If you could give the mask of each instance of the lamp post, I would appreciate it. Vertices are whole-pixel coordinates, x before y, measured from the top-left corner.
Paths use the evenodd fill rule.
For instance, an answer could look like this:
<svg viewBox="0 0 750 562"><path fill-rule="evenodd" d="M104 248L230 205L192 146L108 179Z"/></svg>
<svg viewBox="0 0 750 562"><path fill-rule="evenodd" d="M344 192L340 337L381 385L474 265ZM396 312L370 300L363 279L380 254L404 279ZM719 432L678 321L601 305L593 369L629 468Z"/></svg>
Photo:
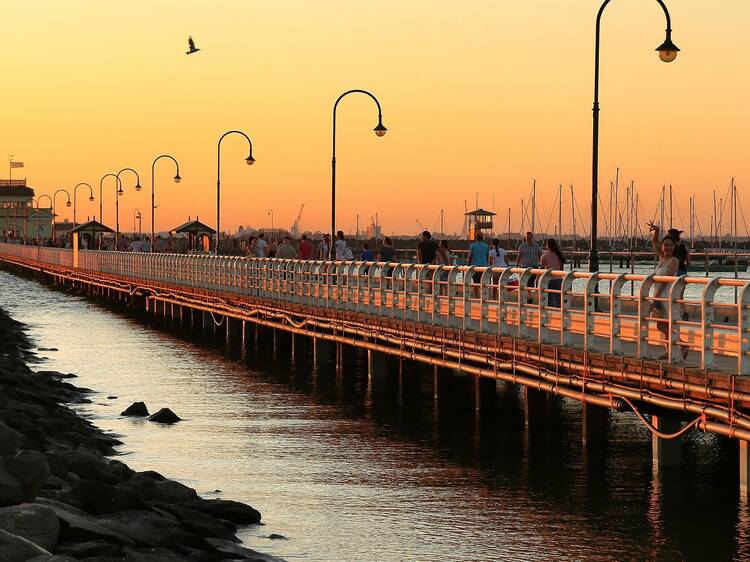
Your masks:
<svg viewBox="0 0 750 562"><path fill-rule="evenodd" d="M119 186L117 193L118 197L116 197L116 232L115 245L119 239L119 196L122 196L124 192L122 188L122 182L120 178L120 174L126 171L132 172L136 177L136 181L135 190L139 191L143 188L140 184L140 178L138 173L134 169L130 168L124 168L116 174Z"/></svg>
<svg viewBox="0 0 750 562"><path fill-rule="evenodd" d="M595 46L594 98L593 111L593 143L592 176L591 221L591 244L589 258L589 271L594 272L599 270L598 249L598 176L599 144L599 82L600 38L601 19L604 10L611 0L604 0L597 14L596 21ZM666 35L665 40L656 50L659 54L659 59L666 63L674 61L680 49L671 42L671 19L666 6L662 0L656 0L663 10L666 20Z"/></svg>
<svg viewBox="0 0 750 562"><path fill-rule="evenodd" d="M77 225L76 216L77 189L81 186L88 186L90 193L89 201L94 202L93 190L91 186L87 183L83 182L78 184L74 187L73 202L73 221L74 229Z"/></svg>
<svg viewBox="0 0 750 562"><path fill-rule="evenodd" d="M332 168L331 191L331 239L335 242L336 232L336 138L337 108L339 103L345 96L355 93L361 93L367 95L375 102L378 112L378 124L373 130L378 137L384 136L387 131L386 127L382 124L382 113L380 104L376 97L371 93L365 90L357 89L352 89L340 95L334 104L333 109L332 146L332 159L331 164ZM330 249L331 259L335 257L334 250L335 245L332 241Z"/></svg>
<svg viewBox="0 0 750 562"><path fill-rule="evenodd" d="M155 166L158 160L165 158L171 159L175 163L176 169L176 174L174 178L175 183L179 183L182 179L179 172L179 164L175 158L167 154L163 154L153 159L151 170L151 238L150 251L153 252L155 245L155 182L154 178L155 176Z"/></svg>
<svg viewBox="0 0 750 562"><path fill-rule="evenodd" d="M41 198L45 197L50 200L50 209L54 204L52 198L48 195L45 194L38 197L36 201L36 211L37 209L36 218L36 237L38 242L39 236L39 213L40 209L39 205ZM54 214L53 216L53 225L54 223Z"/></svg>
<svg viewBox="0 0 750 562"><path fill-rule="evenodd" d="M220 195L221 159L221 143L225 137L231 134L238 134L244 137L247 141L249 145L249 155L245 160L247 165L251 165L254 164L255 160L252 153L252 143L249 137L244 132L236 130L232 130L224 133L220 138L217 144L217 194L216 233L216 238L215 253L217 256L219 251L220 229Z"/></svg>
<svg viewBox="0 0 750 562"><path fill-rule="evenodd" d="M62 192L66 194L67 198L66 206L71 208L71 199L70 195L68 191L64 189L59 189L54 192L52 199L52 215L53 213L52 234L53 240L56 240L56 227L55 223L56 209L56 198L57 194Z"/></svg>
<svg viewBox="0 0 750 562"><path fill-rule="evenodd" d="M273 234L274 228L274 213L273 209L269 209L267 213L271 218L271 231Z"/></svg>
<svg viewBox="0 0 750 562"><path fill-rule="evenodd" d="M142 217L141 213L139 209L134 209L134 217L133 228L134 234L142 234ZM136 230L136 222L137 220L138 227Z"/></svg>

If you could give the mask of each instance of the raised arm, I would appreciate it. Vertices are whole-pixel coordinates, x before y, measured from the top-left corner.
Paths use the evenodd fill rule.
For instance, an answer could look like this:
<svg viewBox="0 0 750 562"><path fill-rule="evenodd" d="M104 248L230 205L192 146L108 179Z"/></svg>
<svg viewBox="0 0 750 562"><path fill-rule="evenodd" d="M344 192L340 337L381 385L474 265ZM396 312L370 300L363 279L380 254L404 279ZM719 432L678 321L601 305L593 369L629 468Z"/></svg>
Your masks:
<svg viewBox="0 0 750 562"><path fill-rule="evenodd" d="M659 226L654 224L653 222L649 221L648 223L649 229L651 233L651 241L653 249L657 257L661 258L662 254L660 244L659 242L660 230Z"/></svg>

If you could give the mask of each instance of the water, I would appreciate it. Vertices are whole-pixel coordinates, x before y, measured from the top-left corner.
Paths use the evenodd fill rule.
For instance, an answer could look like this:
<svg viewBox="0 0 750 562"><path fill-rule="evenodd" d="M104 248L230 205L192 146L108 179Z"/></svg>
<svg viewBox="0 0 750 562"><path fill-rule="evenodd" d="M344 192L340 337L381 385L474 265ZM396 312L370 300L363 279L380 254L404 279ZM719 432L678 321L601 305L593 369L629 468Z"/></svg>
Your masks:
<svg viewBox="0 0 750 562"><path fill-rule="evenodd" d="M431 371L407 364L400 388L397 368L379 371L368 386L363 353L347 352L344 373L338 376L329 361L314 372L308 350L300 342L294 365L283 337L275 358L270 337L261 337L259 348L225 344L221 337L202 341L29 281L0 271L0 306L28 325L38 347L54 347L39 368L76 372L76 383L98 391L84 411L101 427L123 436L122 458L137 470L152 469L185 482L206 496L244 500L262 511L265 525L244 530L241 536L248 546L295 561L372 560L750 559L750 520L747 503L737 496L737 447L722 439L691 432L684 449L685 465L661 474L652 471L649 436L633 415L614 414L608 447L602 452L585 452L581 445L580 405L568 400L548 399L545 427L524 430L521 392L509 385L484 385L481 416L475 414L471 381L464 376L442 374L440 401L433 401ZM133 400L145 400L151 410L168 405L186 420L170 428L117 416ZM270 541L269 533L281 533L289 540Z"/></svg>

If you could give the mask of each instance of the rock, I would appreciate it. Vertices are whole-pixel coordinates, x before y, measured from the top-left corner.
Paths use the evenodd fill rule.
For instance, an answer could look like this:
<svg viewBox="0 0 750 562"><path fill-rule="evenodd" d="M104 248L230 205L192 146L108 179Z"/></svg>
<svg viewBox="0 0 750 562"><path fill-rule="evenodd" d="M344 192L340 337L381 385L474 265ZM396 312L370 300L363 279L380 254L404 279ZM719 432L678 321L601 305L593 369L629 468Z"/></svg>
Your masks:
<svg viewBox="0 0 750 562"><path fill-rule="evenodd" d="M200 512L194 509L176 505L164 504L153 504L152 509L157 505L159 509L170 513L176 517L187 531L200 536L220 538L235 542L240 542L235 536L236 526L229 522Z"/></svg>
<svg viewBox="0 0 750 562"><path fill-rule="evenodd" d="M149 416L148 420L153 422L169 424L175 423L182 420L175 413L168 408L163 408L158 411L150 416Z"/></svg>
<svg viewBox="0 0 750 562"><path fill-rule="evenodd" d="M123 416L133 416L135 417L148 416L149 412L144 402L134 402L120 414Z"/></svg>
<svg viewBox="0 0 750 562"><path fill-rule="evenodd" d="M109 528L95 518L72 508L70 510L59 507L59 502L45 502L44 505L49 505L55 512L57 516L63 523L60 534L59 542L80 542L84 540L98 540L103 538L108 542L112 540L127 546L134 546L135 542L129 537L115 530ZM62 546L59 550L63 550Z"/></svg>
<svg viewBox="0 0 750 562"><path fill-rule="evenodd" d="M191 504L201 501L195 490L178 482L166 479L157 473L151 472L144 472L140 473L135 473L131 479L121 484L121 487L127 487L133 489L140 501L190 506Z"/></svg>
<svg viewBox="0 0 750 562"><path fill-rule="evenodd" d="M31 558L42 555L51 556L50 552L28 540L22 537L13 534L6 531L0 530L0 561L5 562L25 561Z"/></svg>
<svg viewBox="0 0 750 562"><path fill-rule="evenodd" d="M206 540L218 551L228 557L246 559L259 562L284 562L280 558L273 556L263 554L258 552L221 539L209 538Z"/></svg>
<svg viewBox="0 0 750 562"><path fill-rule="evenodd" d="M109 460L87 450L83 449L75 449L77 450L67 452L59 453L56 460L68 471L77 475L82 479L93 480L113 485L129 478L134 472L123 463L115 460ZM56 467L55 473L59 475L59 468Z"/></svg>
<svg viewBox="0 0 750 562"><path fill-rule="evenodd" d="M275 534L270 534L268 537L268 539L273 540L287 540L287 538L283 535L273 533Z"/></svg>
<svg viewBox="0 0 750 562"><path fill-rule="evenodd" d="M90 480L83 480L73 488L72 495L78 499L82 508L88 513L96 515L101 515L110 513L114 511L134 509L140 505L137 494L134 490L117 487L101 482Z"/></svg>
<svg viewBox="0 0 750 562"><path fill-rule="evenodd" d="M140 546L156 547L163 546L175 550L179 550L183 547L193 548L203 550L209 550L210 546L202 537L192 534L185 530L179 522L171 515L165 515L145 510L131 510L113 513L105 517L100 518L99 522L107 528L130 538Z"/></svg>
<svg viewBox="0 0 750 562"><path fill-rule="evenodd" d="M49 507L42 505L27 503L10 507L0 508L0 528L6 531L30 541L49 551L55 551L57 546L59 531L59 522L54 510Z"/></svg>
<svg viewBox="0 0 750 562"><path fill-rule="evenodd" d="M37 451L25 450L13 456L6 456L2 458L7 471L20 483L24 501L30 501L34 499L50 475L50 468L47 462L45 455Z"/></svg>
<svg viewBox="0 0 750 562"><path fill-rule="evenodd" d="M107 396L108 401L109 400L113 400L118 398L117 396L111 395L112 396Z"/></svg>
<svg viewBox="0 0 750 562"><path fill-rule="evenodd" d="M76 559L85 559L100 556L111 556L117 558L122 559L123 547L119 545L99 540L86 541L69 543L59 546L58 553L67 555Z"/></svg>
<svg viewBox="0 0 750 562"><path fill-rule="evenodd" d="M229 521L233 523L242 525L247 524L255 524L260 523L261 519L260 512L245 504L230 500L215 499L213 500L202 500L188 507L191 507L203 513Z"/></svg>
<svg viewBox="0 0 750 562"><path fill-rule="evenodd" d="M58 348L51 347L47 348L43 347L40 347L36 350L39 351L58 351Z"/></svg>
<svg viewBox="0 0 750 562"><path fill-rule="evenodd" d="M62 555L40 555L29 559L25 562L76 562L76 559L68 556Z"/></svg>
<svg viewBox="0 0 750 562"><path fill-rule="evenodd" d="M23 498L24 496L20 482L7 470L0 456L0 506L4 506L15 505L23 502Z"/></svg>
<svg viewBox="0 0 750 562"><path fill-rule="evenodd" d="M183 562L187 559L185 556L163 548L141 548L135 549L126 547L124 560L128 562Z"/></svg>
<svg viewBox="0 0 750 562"><path fill-rule="evenodd" d="M0 421L0 455L13 455L22 445L25 439L22 434L7 426L4 422Z"/></svg>

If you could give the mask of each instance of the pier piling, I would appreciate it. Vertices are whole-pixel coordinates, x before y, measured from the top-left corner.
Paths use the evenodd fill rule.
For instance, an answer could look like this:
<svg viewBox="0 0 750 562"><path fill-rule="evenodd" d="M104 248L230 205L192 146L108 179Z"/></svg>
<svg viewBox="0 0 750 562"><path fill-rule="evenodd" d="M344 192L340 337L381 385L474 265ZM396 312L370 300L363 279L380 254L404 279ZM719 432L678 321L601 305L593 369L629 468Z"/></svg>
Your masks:
<svg viewBox="0 0 750 562"><path fill-rule="evenodd" d="M652 456L654 466L660 468L678 466L681 464L681 437L667 439L653 433L652 438ZM664 416L660 416L652 415L651 422L655 429L664 434L673 434L677 432L681 429L681 424L680 420Z"/></svg>
<svg viewBox="0 0 750 562"><path fill-rule="evenodd" d="M584 447L599 447L606 444L608 435L609 419L609 409L591 404L582 403L582 438Z"/></svg>

